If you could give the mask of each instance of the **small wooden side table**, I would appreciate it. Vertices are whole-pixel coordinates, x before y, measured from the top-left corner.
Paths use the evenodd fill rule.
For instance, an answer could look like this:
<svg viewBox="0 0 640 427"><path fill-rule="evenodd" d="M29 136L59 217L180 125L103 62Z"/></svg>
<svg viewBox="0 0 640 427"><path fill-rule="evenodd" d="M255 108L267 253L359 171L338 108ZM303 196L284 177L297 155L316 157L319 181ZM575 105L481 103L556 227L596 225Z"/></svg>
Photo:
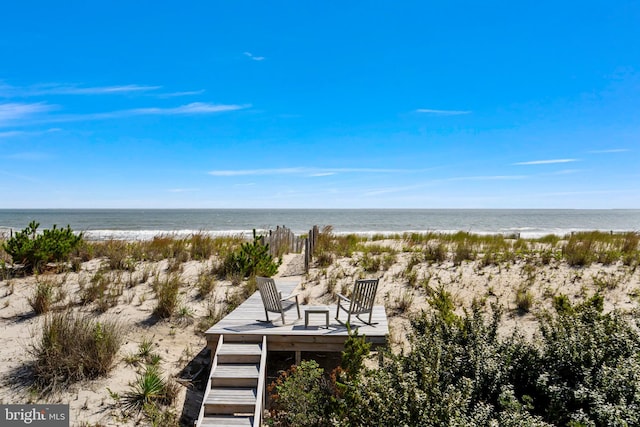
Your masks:
<svg viewBox="0 0 640 427"><path fill-rule="evenodd" d="M309 315L312 314L325 314L325 328L329 329L329 313L330 309L327 307L315 307L313 308L305 309L305 328L307 328L309 323Z"/></svg>

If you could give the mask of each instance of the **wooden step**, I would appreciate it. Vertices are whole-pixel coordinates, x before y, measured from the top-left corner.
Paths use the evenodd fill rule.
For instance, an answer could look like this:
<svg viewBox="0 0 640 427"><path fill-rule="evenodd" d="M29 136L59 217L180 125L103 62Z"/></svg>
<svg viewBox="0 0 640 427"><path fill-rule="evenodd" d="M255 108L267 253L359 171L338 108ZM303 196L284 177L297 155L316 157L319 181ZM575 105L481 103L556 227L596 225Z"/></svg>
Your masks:
<svg viewBox="0 0 640 427"><path fill-rule="evenodd" d="M216 415L206 415L202 420L201 427L253 427L253 417L248 416Z"/></svg>
<svg viewBox="0 0 640 427"><path fill-rule="evenodd" d="M257 387L259 376L259 364L218 364L211 376L211 387Z"/></svg>
<svg viewBox="0 0 640 427"><path fill-rule="evenodd" d="M256 399L256 388L250 388L214 387L210 390L204 402L205 410L205 414L253 414L255 409Z"/></svg>
<svg viewBox="0 0 640 427"><path fill-rule="evenodd" d="M234 363L259 363L262 351L261 344L255 343L232 343L224 342L221 347L217 352L219 364Z"/></svg>

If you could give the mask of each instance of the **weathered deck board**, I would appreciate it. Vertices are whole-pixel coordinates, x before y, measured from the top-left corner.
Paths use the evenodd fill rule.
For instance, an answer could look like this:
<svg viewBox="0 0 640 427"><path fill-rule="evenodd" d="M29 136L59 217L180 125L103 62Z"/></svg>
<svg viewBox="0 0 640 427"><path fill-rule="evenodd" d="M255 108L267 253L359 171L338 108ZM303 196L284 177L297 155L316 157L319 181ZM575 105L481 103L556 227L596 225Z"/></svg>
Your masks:
<svg viewBox="0 0 640 427"><path fill-rule="evenodd" d="M257 336L267 336L269 351L341 351L348 336L348 331L345 324L335 320L336 310L336 304L328 306L329 310L330 323L329 328L325 328L324 315L311 315L309 327L304 326L304 310L320 308L317 306L300 305L301 313L301 318L297 320L297 314L295 308L285 312L286 324L282 324L281 318L270 313L271 323L264 322L265 314L259 292L256 292L243 303L212 327L206 331L208 345L214 353L220 335L225 335L225 340L250 341ZM364 335L374 346L386 344L387 337L389 333L387 317L383 306L374 306L372 321L375 325L367 325L352 315L351 330L357 329L359 335ZM296 287L297 283L276 281L278 288L285 297ZM341 320L346 322L346 314L341 312Z"/></svg>

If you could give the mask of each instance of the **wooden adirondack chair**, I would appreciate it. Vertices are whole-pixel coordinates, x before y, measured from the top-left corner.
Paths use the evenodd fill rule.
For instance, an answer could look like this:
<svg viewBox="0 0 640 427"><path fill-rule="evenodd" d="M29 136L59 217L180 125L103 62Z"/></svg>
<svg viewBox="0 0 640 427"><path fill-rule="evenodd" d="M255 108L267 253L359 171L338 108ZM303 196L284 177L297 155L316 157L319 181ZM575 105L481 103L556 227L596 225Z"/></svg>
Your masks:
<svg viewBox="0 0 640 427"><path fill-rule="evenodd" d="M275 282L272 278L260 277L256 277L257 284L263 303L267 322L270 322L268 312L279 313L282 318L282 323L285 324L285 317L284 312L295 305L299 319L301 318L298 298L298 294L293 293L283 298L281 294L277 289ZM287 300L295 297L295 302Z"/></svg>
<svg viewBox="0 0 640 427"><path fill-rule="evenodd" d="M347 312L347 323L350 323L350 319L352 314L354 315L363 322L369 325L373 325L372 320L372 312L378 285L378 279L371 279L367 280L357 280L350 299L341 294L337 294L338 298L336 320L339 320L339 315L341 309ZM362 314L368 314L369 314L368 322L359 317Z"/></svg>

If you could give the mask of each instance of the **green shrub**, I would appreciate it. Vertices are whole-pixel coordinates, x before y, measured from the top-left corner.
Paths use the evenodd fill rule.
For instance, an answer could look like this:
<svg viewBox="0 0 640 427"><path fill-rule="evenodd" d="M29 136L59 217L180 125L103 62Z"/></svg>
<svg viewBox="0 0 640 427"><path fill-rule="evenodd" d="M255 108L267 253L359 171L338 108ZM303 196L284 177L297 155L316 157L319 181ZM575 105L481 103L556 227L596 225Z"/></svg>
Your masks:
<svg viewBox="0 0 640 427"><path fill-rule="evenodd" d="M559 294L561 295L554 296L553 303L554 308L558 314L570 314L574 311L568 296L564 294Z"/></svg>
<svg viewBox="0 0 640 427"><path fill-rule="evenodd" d="M400 354L384 351L380 354L378 369L365 368L360 363L346 376L341 369L333 373L334 383L325 384L316 365L288 374L281 383L278 408L285 413L276 413L276 420L288 420L277 425L317 426L321 425L494 426L626 426L637 425L640 418L640 334L633 322L616 312L602 314L603 298L599 294L573 307L565 296L556 298L559 314L541 317L539 340L531 342L518 333L504 339L499 332L501 312L485 313L477 307L452 321L452 301L441 289L440 296L432 304L440 308L431 314L423 313L411 321L410 349Z"/></svg>
<svg viewBox="0 0 640 427"><path fill-rule="evenodd" d="M87 316L66 311L49 315L45 318L40 339L32 346L31 351L35 359L33 363L33 371L36 388L44 392L60 389L68 384L79 380L92 379L106 375L113 366L117 353L123 341L123 331L121 325L117 322L108 320L101 322Z"/></svg>
<svg viewBox="0 0 640 427"><path fill-rule="evenodd" d="M4 250L11 256L14 263L23 264L27 271L38 271L49 262L58 262L67 261L71 252L82 242L82 234L75 234L68 225L67 228L58 228L55 224L52 229L46 229L40 234L36 232L40 224L33 220L26 228L17 233L3 244Z"/></svg>
<svg viewBox="0 0 640 427"><path fill-rule="evenodd" d="M269 246L262 243L255 230L253 230L253 241L244 243L235 251L228 254L224 261L220 272L224 275L230 275L236 273L240 274L244 277L254 276L254 275L270 277L276 274L280 265L281 260L275 261L269 253Z"/></svg>
<svg viewBox="0 0 640 427"><path fill-rule="evenodd" d="M276 381L269 386L268 390L272 398L272 412L270 422L276 426L319 426L330 425L331 413L331 389L327 380L323 377L324 371L316 361L302 361L298 366L294 365L278 377Z"/></svg>

